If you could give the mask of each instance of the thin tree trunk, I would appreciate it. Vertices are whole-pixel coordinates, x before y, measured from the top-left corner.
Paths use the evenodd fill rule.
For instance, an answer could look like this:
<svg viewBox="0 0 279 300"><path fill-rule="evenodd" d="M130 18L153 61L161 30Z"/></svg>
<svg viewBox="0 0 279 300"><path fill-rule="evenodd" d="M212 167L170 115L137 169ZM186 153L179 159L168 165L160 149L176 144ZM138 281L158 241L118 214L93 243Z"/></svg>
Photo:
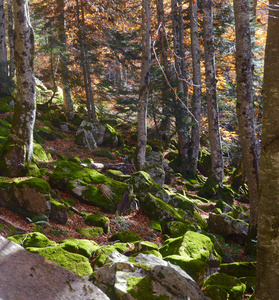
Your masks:
<svg viewBox="0 0 279 300"><path fill-rule="evenodd" d="M219 115L217 98L216 85L215 58L213 38L213 9L211 0L203 0L203 23L205 58L206 86L206 90L208 113L209 133L209 137L211 153L211 170L213 175L218 181L220 186L222 186L224 164L223 159L221 141L219 126Z"/></svg>
<svg viewBox="0 0 279 300"><path fill-rule="evenodd" d="M73 103L71 90L70 83L69 71L68 67L67 46L67 42L65 28L65 21L64 0L57 0L57 17L58 27L60 46L60 67L61 79L62 83L63 95L64 109L67 116L70 120L73 119L74 115Z"/></svg>
<svg viewBox="0 0 279 300"><path fill-rule="evenodd" d="M279 21L278 0L269 0L269 12L267 38L266 45L264 71L263 94L263 125L260 162L259 189L258 218L258 233L257 256L256 291L255 299L258 300L266 299L275 300L279 299L279 262L278 258L279 254L279 233L278 229L279 219L279 186L278 182L279 178L279 163L278 159L279 145L278 141L279 123L278 114L279 116L279 79L278 75L279 63L279 35L278 35Z"/></svg>
<svg viewBox="0 0 279 300"><path fill-rule="evenodd" d="M250 243L251 239L255 239L257 230L257 219L258 185L259 159L257 141L256 143L255 134L253 112L252 78L252 57L250 31L249 12L249 5L248 0L234 0L235 29L236 33L236 62L237 84L237 113L244 163L244 167L246 172L249 191L250 207L250 215L249 232L247 242Z"/></svg>
<svg viewBox="0 0 279 300"><path fill-rule="evenodd" d="M8 67L7 50L6 41L5 22L5 18L4 9L3 0L0 0L0 72L1 86L4 85L3 87L5 88L5 81L7 80L8 74Z"/></svg>
<svg viewBox="0 0 279 300"><path fill-rule="evenodd" d="M198 35L198 20L197 5L197 1L190 0L190 17L191 39L192 65L193 65L193 85L192 108L192 113L195 119L192 120L193 123L191 135L191 145L189 151L189 169L192 173L196 174L197 170L197 164L199 152L200 138L200 129L201 107L201 76L200 59L200 55Z"/></svg>
<svg viewBox="0 0 279 300"><path fill-rule="evenodd" d="M12 79L14 77L15 73L15 66L14 47L14 20L13 15L12 0L8 0L8 33L9 51L9 75Z"/></svg>
<svg viewBox="0 0 279 300"><path fill-rule="evenodd" d="M137 149L137 169L142 170L144 166L145 160L146 149L147 133L147 109L149 90L150 72L151 50L150 22L150 0L142 0L142 55L141 78L141 82L139 94L138 107L138 125L137 132L138 130Z"/></svg>
<svg viewBox="0 0 279 300"><path fill-rule="evenodd" d="M16 68L17 90L17 100L12 121L12 127L8 138L1 150L0 156L1 158L1 166L0 171L2 175L13 177L21 176L27 173L32 158L33 150L33 131L35 119L35 114L36 110L35 105L35 80L33 74L34 39L33 31L29 19L28 0L13 0L13 7L15 23L15 58Z"/></svg>

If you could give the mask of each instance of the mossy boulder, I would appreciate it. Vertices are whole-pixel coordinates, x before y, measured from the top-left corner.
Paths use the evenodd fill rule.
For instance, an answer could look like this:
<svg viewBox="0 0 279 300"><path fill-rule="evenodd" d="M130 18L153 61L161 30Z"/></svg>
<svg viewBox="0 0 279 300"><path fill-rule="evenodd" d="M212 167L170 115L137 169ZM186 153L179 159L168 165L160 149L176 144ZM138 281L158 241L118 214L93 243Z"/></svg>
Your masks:
<svg viewBox="0 0 279 300"><path fill-rule="evenodd" d="M80 234L86 237L90 238L94 238L102 235L104 232L103 228L99 227L90 228L86 228L78 227L76 231Z"/></svg>
<svg viewBox="0 0 279 300"><path fill-rule="evenodd" d="M191 231L187 231L183 236L177 238L173 238L166 240L163 246L159 250L161 254L165 257L172 255L179 255L189 259L201 260L211 265L218 266L221 261L221 257L216 253L214 249L213 244L210 238L202 234L195 232Z"/></svg>
<svg viewBox="0 0 279 300"><path fill-rule="evenodd" d="M105 126L105 131L103 144L112 147L116 147L121 139L118 138L119 135L120 137L120 133L117 132L111 125L107 124Z"/></svg>
<svg viewBox="0 0 279 300"><path fill-rule="evenodd" d="M160 186L154 182L154 181L149 174L143 171L139 171L139 172L134 173L131 177L127 182L131 184L135 193L139 198L143 197L148 193L156 193L160 188Z"/></svg>
<svg viewBox="0 0 279 300"><path fill-rule="evenodd" d="M170 205L166 203L162 200L156 197L149 193L142 200L140 204L141 209L147 216L153 220L161 222L166 222L175 220L183 222L184 220L182 216Z"/></svg>
<svg viewBox="0 0 279 300"><path fill-rule="evenodd" d="M64 225L67 223L68 217L68 213L67 209L65 205L59 202L52 198L51 199L51 209L49 217L52 220L56 223Z"/></svg>
<svg viewBox="0 0 279 300"><path fill-rule="evenodd" d="M220 272L228 274L228 275L240 278L241 277L255 277L256 275L256 262L232 262L234 263L229 263L221 264L220 267Z"/></svg>
<svg viewBox="0 0 279 300"><path fill-rule="evenodd" d="M149 224L149 227L156 231L161 232L162 232L162 227L160 223L161 222L153 221L151 220Z"/></svg>
<svg viewBox="0 0 279 300"><path fill-rule="evenodd" d="M66 238L68 239L61 240L59 243L62 249L72 253L76 253L84 256L88 258L91 258L94 252L98 250L100 247L96 242L88 240L82 239Z"/></svg>
<svg viewBox="0 0 279 300"><path fill-rule="evenodd" d="M53 246L56 246L56 242L52 241L49 240L44 234L37 232L33 232L31 233L20 235L15 235L8 238L8 240L10 240L18 244L21 244L24 248L31 247L41 248Z"/></svg>
<svg viewBox="0 0 279 300"><path fill-rule="evenodd" d="M115 180L123 182L127 180L131 177L130 175L126 175L121 172L122 171L116 170L107 170L106 173L107 176Z"/></svg>
<svg viewBox="0 0 279 300"><path fill-rule="evenodd" d="M218 180L214 177L216 176L210 175L205 183L201 189L199 190L198 195L198 196L203 197L209 199L216 195L216 193L218 189L219 185Z"/></svg>
<svg viewBox="0 0 279 300"><path fill-rule="evenodd" d="M52 187L68 191L83 201L101 208L106 212L115 213L118 207L124 200L124 195L131 195L131 189L128 184L114 180L102 174L96 170L86 167L74 162L68 161L61 161L56 167L54 171L50 176L50 183Z"/></svg>
<svg viewBox="0 0 279 300"><path fill-rule="evenodd" d="M164 224L164 233L169 235L170 237L174 238L182 236L189 230L194 231L196 231L196 229L195 225L188 221L186 222L174 221L170 221L172 222L166 222L168 223Z"/></svg>
<svg viewBox="0 0 279 300"><path fill-rule="evenodd" d="M111 241L118 241L126 243L127 242L133 242L141 240L141 238L136 232L131 230L129 230L125 231L119 232L113 235L108 239Z"/></svg>
<svg viewBox="0 0 279 300"><path fill-rule="evenodd" d="M21 178L6 180L0 180L0 205L8 208L13 211L18 213L23 216L32 218L33 216L40 215L44 215L49 216L50 210L50 187L48 183L44 180L39 178L32 177L30 178Z"/></svg>
<svg viewBox="0 0 279 300"><path fill-rule="evenodd" d="M34 142L33 145L33 160L35 163L44 162L49 162L52 158L50 153L46 153L46 152L43 147L39 144Z"/></svg>
<svg viewBox="0 0 279 300"><path fill-rule="evenodd" d="M241 300L243 297L246 289L246 285L240 281L240 280L235 277L222 273L215 273L206 279L203 285L203 288L204 294L212 299L221 300L228 300L226 299L235 300Z"/></svg>
<svg viewBox="0 0 279 300"><path fill-rule="evenodd" d="M109 233L110 231L110 225L109 227L110 222L109 218L106 217L106 216L99 214L86 214L84 218L84 221L86 225L90 226L94 226L103 228L105 233Z"/></svg>
<svg viewBox="0 0 279 300"><path fill-rule="evenodd" d="M25 249L33 253L39 254L61 266L71 271L81 277L85 276L90 275L93 271L89 262L88 258L87 258L82 255L74 253L69 252L65 250L58 246L53 246L55 247L38 248L32 247L28 247Z"/></svg>
<svg viewBox="0 0 279 300"><path fill-rule="evenodd" d="M195 206L194 202L187 197L183 195L177 193L171 195L171 202L168 204L171 204L173 207L182 209L188 213L189 215L193 216L194 212L194 206Z"/></svg>

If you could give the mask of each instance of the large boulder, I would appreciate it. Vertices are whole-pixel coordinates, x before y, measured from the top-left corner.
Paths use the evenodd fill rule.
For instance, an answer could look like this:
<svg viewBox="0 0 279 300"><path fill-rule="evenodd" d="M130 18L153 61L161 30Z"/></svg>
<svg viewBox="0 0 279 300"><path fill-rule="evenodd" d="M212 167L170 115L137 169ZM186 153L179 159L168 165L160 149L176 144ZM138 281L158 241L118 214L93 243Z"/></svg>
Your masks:
<svg viewBox="0 0 279 300"><path fill-rule="evenodd" d="M50 187L48 183L44 180L39 178L32 177L30 178L21 178L6 180L8 179L0 179L0 205L8 208L13 211L18 213L23 216L31 218L36 215L44 215L49 216L51 207L50 200Z"/></svg>
<svg viewBox="0 0 279 300"><path fill-rule="evenodd" d="M75 142L79 145L86 147L90 150L92 150L103 143L104 139L105 132L106 130L104 126L98 123L93 123L85 120L81 123L80 127L76 133L76 135Z"/></svg>
<svg viewBox="0 0 279 300"><path fill-rule="evenodd" d="M27 251L19 245L0 236L0 291L1 299L24 299L35 300L39 299L50 300L66 300L70 299L81 300L93 299L98 300L108 300L109 298L98 288L88 281L84 280L70 271L69 271L39 255L34 254Z"/></svg>
<svg viewBox="0 0 279 300"><path fill-rule="evenodd" d="M103 209L104 211L114 213L120 208L122 203L132 199L131 195L132 191L131 187L128 184L114 180L102 174L96 170L91 168L85 167L78 163L69 161L60 161L52 174L50 174L50 182L51 186L58 189L65 190L81 200L87 203L94 205Z"/></svg>
<svg viewBox="0 0 279 300"><path fill-rule="evenodd" d="M129 259L123 255L119 255L112 254L108 257L107 264L95 272L93 278L93 282L109 295L113 299L163 299L176 300L180 299L203 300L209 299L203 295L203 294L197 285L191 277L179 267L171 264L153 255L139 254L134 258Z"/></svg>
<svg viewBox="0 0 279 300"><path fill-rule="evenodd" d="M241 220L232 218L226 214L220 214L210 213L209 216L207 223L208 221L208 230L212 233L214 233L220 235L226 239L241 243L245 242L248 233L248 229L249 225L245 222Z"/></svg>

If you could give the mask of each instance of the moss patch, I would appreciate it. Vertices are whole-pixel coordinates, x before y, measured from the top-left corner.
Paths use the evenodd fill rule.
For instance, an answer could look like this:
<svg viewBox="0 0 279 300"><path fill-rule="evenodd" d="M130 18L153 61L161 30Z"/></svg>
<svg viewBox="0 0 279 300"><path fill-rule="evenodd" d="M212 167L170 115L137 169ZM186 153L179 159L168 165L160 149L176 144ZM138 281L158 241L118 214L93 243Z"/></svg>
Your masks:
<svg viewBox="0 0 279 300"><path fill-rule="evenodd" d="M97 237L103 234L104 232L103 228L99 227L89 228L84 228L78 227L76 231L82 235L86 237L91 238Z"/></svg>
<svg viewBox="0 0 279 300"><path fill-rule="evenodd" d="M123 231L113 235L113 236L109 238L110 241L114 241L118 240L122 242L133 242L141 240L140 236L134 231L133 231L127 230L129 231Z"/></svg>
<svg viewBox="0 0 279 300"><path fill-rule="evenodd" d="M79 254L84 256L88 258L91 258L94 252L100 248L100 247L96 242L83 239L79 239L70 238L62 240L58 243L61 243L61 248L69 252Z"/></svg>

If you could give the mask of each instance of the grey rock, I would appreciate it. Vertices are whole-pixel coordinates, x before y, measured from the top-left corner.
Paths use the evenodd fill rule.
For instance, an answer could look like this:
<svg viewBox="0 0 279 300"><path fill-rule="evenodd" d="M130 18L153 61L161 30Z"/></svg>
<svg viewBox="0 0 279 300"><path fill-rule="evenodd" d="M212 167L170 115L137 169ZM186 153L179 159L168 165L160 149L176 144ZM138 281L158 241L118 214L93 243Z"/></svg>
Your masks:
<svg viewBox="0 0 279 300"><path fill-rule="evenodd" d="M7 240L0 236L0 298L4 300L14 299L15 300L36 300L40 299L49 300L70 300L68 299L83 300L91 299L100 300L109 300L109 298L98 288L90 282L85 280L71 272L44 258L43 256L31 253L27 251L19 245Z"/></svg>
<svg viewBox="0 0 279 300"><path fill-rule="evenodd" d="M208 230L213 233L218 234L227 239L233 240L234 241L240 243L244 242L246 238L248 233L248 229L249 225L243 221L236 219L233 218L225 214L217 214L211 213L209 214L208 223Z"/></svg>

